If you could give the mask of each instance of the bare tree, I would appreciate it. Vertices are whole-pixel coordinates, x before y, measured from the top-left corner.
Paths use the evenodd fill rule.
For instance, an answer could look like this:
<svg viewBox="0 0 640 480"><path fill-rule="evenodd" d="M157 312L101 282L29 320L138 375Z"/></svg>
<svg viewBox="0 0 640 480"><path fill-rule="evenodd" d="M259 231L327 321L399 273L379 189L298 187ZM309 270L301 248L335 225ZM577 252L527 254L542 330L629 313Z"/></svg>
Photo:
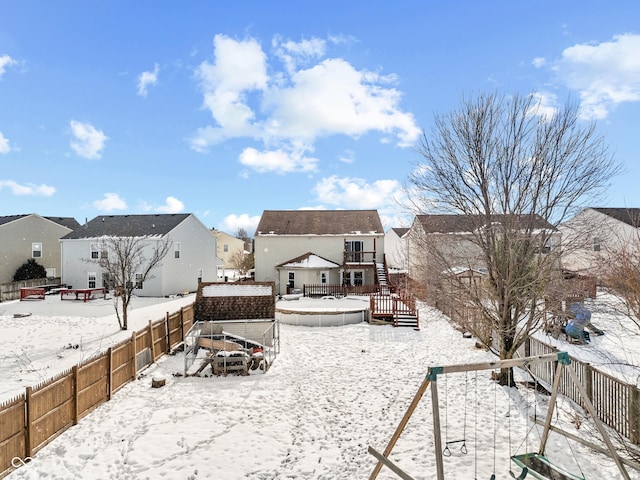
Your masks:
<svg viewBox="0 0 640 480"><path fill-rule="evenodd" d="M239 249L233 253L229 259L229 263L233 269L237 271L239 275L244 276L250 269L254 268L254 259L253 254L248 253L243 250Z"/></svg>
<svg viewBox="0 0 640 480"><path fill-rule="evenodd" d="M445 213L463 216L469 224L465 240L476 249L469 258L480 258L480 264L470 262L465 267L486 270L486 278L478 289L467 289L467 300L480 312L482 323L494 336L492 344L502 359L512 358L516 351L541 324L543 315L539 305L558 270L560 248L551 242L557 226L583 205L597 198L618 170L594 124L580 124L576 104L568 103L550 115L544 113L535 95L501 96L497 94L482 94L474 98L464 99L458 109L445 116L436 116L431 134L424 133L419 151L422 158L408 180L407 193L418 213ZM422 254L438 259L442 273L459 265L450 261L452 252L434 245ZM502 384L511 384L511 372L505 369L499 377ZM457 288L463 288L456 275L447 275L447 281Z"/></svg>
<svg viewBox="0 0 640 480"><path fill-rule="evenodd" d="M90 262L97 263L114 287L114 305L119 325L122 330L128 330L128 310L134 290L141 288L144 282L153 278L152 271L161 265L161 262L170 250L172 243L168 238L162 239L148 236L140 237L107 237L102 239L100 245L100 254L98 259L89 259ZM122 302L121 310L119 307Z"/></svg>

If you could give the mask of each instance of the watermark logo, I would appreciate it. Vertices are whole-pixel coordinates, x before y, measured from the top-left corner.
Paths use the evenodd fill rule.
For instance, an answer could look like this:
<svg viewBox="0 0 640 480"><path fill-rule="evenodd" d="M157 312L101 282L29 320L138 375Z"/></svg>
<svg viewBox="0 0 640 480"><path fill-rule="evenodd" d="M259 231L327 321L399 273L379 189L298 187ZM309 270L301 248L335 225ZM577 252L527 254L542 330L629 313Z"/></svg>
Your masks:
<svg viewBox="0 0 640 480"><path fill-rule="evenodd" d="M27 456L24 459L19 457L13 457L11 463L14 468L18 468L19 467L28 465L32 460L32 457Z"/></svg>

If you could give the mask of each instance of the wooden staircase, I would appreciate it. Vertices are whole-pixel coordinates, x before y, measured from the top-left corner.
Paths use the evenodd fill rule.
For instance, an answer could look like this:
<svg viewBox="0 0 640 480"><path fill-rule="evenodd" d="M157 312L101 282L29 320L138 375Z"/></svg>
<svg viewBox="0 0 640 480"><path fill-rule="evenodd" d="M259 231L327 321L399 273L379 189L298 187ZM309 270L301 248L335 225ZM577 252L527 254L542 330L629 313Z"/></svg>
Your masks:
<svg viewBox="0 0 640 480"><path fill-rule="evenodd" d="M370 294L370 306L372 319L379 320L393 324L394 327L410 327L419 330L419 317L415 302L415 298L410 293L396 294L384 294L380 292L375 294Z"/></svg>

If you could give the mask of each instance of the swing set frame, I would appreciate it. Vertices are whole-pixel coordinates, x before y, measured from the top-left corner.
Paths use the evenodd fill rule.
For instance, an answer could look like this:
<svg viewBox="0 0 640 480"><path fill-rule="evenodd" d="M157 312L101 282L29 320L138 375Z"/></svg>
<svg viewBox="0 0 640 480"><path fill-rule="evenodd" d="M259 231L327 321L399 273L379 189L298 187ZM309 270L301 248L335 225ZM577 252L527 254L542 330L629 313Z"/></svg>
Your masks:
<svg viewBox="0 0 640 480"><path fill-rule="evenodd" d="M378 461L369 479L375 480L383 467L386 466L404 480L414 480L409 475L388 458L425 392L430 385L433 414L434 441L436 460L437 480L444 480L444 468L437 382L438 376L442 374L521 367L538 363L557 362L553 386L540 444L538 451L536 455L542 457L545 451L549 433L552 429L551 423L558 393L562 372L565 368L579 392L584 403L585 408L591 416L607 448L608 453L615 462L624 480L631 479L607 432L598 417L596 411L575 371L571 366L571 360L567 352L557 353L483 363L440 366L429 367L426 375L407 410L396 429L383 453L378 452L370 446L368 450Z"/></svg>

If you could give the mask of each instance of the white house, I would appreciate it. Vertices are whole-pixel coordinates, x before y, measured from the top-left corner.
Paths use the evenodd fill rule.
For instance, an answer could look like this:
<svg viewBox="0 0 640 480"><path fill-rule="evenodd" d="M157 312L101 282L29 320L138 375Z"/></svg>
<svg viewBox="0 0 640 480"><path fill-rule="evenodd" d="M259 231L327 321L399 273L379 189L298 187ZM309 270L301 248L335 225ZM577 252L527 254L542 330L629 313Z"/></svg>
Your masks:
<svg viewBox="0 0 640 480"><path fill-rule="evenodd" d="M285 294L294 289L302 289L306 284L321 285L376 285L378 281L378 267L384 263L384 232L377 210L291 210L285 211L265 210L256 230L254 243L255 281L275 281L277 294Z"/></svg>
<svg viewBox="0 0 640 480"><path fill-rule="evenodd" d="M134 290L134 295L156 297L196 290L200 281L213 282L217 281L217 266L220 261L216 256L216 240L211 231L206 227L192 214L152 214L148 215L109 215L99 216L60 239L62 255L62 282L75 288L113 288L112 282L96 262L105 253L100 251L101 241L111 237L141 237L149 254L157 242L167 240L171 243L170 251L156 268L142 285Z"/></svg>
<svg viewBox="0 0 640 480"><path fill-rule="evenodd" d="M74 218L66 217L45 217L35 214L24 214L20 215L4 216L0 217L0 247L2 258L0 262L0 283L11 282L15 272L19 267L30 259L33 259L47 270L47 277L56 277L60 275L61 263L59 239L81 226Z"/></svg>
<svg viewBox="0 0 640 480"><path fill-rule="evenodd" d="M389 269L401 272L406 272L408 269L408 241L410 228L390 228L385 235L384 245L386 261Z"/></svg>
<svg viewBox="0 0 640 480"><path fill-rule="evenodd" d="M562 261L563 269L574 274L597 277L605 273L607 263L606 256L622 250L640 252L640 208L585 208L574 217L560 226L563 236L564 251Z"/></svg>

